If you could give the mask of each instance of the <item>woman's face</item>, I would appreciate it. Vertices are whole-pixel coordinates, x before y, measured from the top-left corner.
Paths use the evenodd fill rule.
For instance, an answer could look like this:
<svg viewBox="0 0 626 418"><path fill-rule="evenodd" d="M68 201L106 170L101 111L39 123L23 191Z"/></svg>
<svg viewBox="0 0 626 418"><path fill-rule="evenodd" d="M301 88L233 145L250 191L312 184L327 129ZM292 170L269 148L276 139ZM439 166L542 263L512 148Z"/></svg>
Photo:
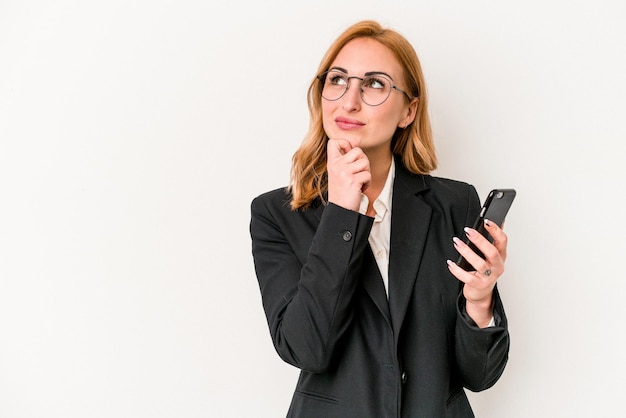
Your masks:
<svg viewBox="0 0 626 418"><path fill-rule="evenodd" d="M390 143L397 127L404 127L413 121L417 105L417 98L410 102L402 92L392 89L388 98L379 106L370 106L363 101L360 90L360 79L350 78L348 89L342 97L333 101L322 99L323 128L330 139L346 139L355 147L360 147L368 154L374 155L381 151L391 153ZM367 38L357 38L345 44L329 68L350 77L363 77L368 73L376 73L388 76L393 84L403 91L407 91L403 83L403 73L402 68L389 48L374 40Z"/></svg>

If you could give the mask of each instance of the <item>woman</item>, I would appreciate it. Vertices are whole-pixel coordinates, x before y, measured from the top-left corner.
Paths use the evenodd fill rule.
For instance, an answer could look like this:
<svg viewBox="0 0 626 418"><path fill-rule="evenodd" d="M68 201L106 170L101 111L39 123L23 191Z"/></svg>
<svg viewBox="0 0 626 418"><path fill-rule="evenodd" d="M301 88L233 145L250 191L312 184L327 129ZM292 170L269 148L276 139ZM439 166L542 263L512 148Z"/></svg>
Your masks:
<svg viewBox="0 0 626 418"><path fill-rule="evenodd" d="M491 387L503 372L508 356L509 341L507 322L495 283L504 270L507 236L497 225L487 222L485 227L494 239L493 245L474 230L463 227L472 223L480 209L479 197L472 185L428 175L437 165L427 108L427 96L421 68L415 51L404 37L369 20L351 26L336 40L325 55L307 93L312 126L293 158L291 186L263 194L252 202L251 236L254 261L270 332L279 356L302 371L287 416L299 417L473 417L463 386L475 392ZM451 261L462 254L477 271L467 273ZM484 261L457 237L463 232L485 255Z"/></svg>

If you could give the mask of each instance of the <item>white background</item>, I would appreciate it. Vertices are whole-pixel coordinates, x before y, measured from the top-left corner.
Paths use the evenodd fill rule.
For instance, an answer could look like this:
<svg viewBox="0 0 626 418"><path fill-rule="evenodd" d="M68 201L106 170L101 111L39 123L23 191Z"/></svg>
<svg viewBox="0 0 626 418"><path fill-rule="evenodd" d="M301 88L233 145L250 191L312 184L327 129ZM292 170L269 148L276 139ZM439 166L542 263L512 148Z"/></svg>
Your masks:
<svg viewBox="0 0 626 418"><path fill-rule="evenodd" d="M610 417L623 415L626 370L624 332L624 222L626 55L626 7L621 0L577 1L423 1L319 0L310 5L295 1L238 2L194 0L25 1L0 0L0 417L281 417L286 413L298 371L282 362L272 348L253 269L248 229L250 200L265 191L287 184L291 157L308 128L305 91L326 48L345 27L363 18L373 18L400 31L415 45L427 78L440 168L435 174L474 183L483 199L492 187L515 187L519 193L507 221L511 255L500 285L510 323L512 342L508 367L496 387L470 397L478 417Z"/></svg>

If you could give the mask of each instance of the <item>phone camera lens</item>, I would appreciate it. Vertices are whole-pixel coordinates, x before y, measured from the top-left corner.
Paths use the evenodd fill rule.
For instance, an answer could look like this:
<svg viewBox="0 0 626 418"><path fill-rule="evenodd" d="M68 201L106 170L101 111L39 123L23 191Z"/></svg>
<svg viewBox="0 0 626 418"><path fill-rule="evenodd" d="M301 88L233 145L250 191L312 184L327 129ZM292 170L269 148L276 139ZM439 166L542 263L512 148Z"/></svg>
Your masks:
<svg viewBox="0 0 626 418"><path fill-rule="evenodd" d="M495 197L499 199L503 197L503 192L499 191L501 192L497 192Z"/></svg>

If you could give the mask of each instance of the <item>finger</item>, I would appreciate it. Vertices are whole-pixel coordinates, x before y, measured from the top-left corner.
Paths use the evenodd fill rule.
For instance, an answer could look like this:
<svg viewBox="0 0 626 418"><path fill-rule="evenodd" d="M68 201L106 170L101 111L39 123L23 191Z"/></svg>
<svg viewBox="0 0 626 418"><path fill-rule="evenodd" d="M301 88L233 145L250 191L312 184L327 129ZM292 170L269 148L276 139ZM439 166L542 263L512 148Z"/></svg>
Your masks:
<svg viewBox="0 0 626 418"><path fill-rule="evenodd" d="M327 153L329 159L335 159L340 157L349 152L352 148L350 142L341 138L336 139L329 139L327 143Z"/></svg>
<svg viewBox="0 0 626 418"><path fill-rule="evenodd" d="M464 270L451 260L446 260L449 272L460 281L464 283L463 292L466 299L476 302L491 299L491 294L496 283L496 279L492 277L486 276L476 272L468 272Z"/></svg>
<svg viewBox="0 0 626 418"><path fill-rule="evenodd" d="M484 255L488 260L492 261L500 256L498 249L486 238L479 232L472 228L466 227L464 230L468 238Z"/></svg>
<svg viewBox="0 0 626 418"><path fill-rule="evenodd" d="M363 192L370 186L371 182L371 174L369 170L365 171L362 171L358 173L354 174L357 181L361 184L361 192Z"/></svg>
<svg viewBox="0 0 626 418"><path fill-rule="evenodd" d="M349 153L349 154L342 157L342 163L345 163L346 174L353 177L353 181L361 185L360 191L363 192L368 188L371 182L371 176L369 159L365 155L360 149L353 148Z"/></svg>
<svg viewBox="0 0 626 418"><path fill-rule="evenodd" d="M506 234L501 227L499 227L496 223L489 220L485 218L484 224L487 231L494 240L493 244L497 249L503 259L507 258L506 257L506 251L508 242L508 238Z"/></svg>
<svg viewBox="0 0 626 418"><path fill-rule="evenodd" d="M370 163L369 159L359 147L351 149L344 154L340 155L335 158L330 157L329 162L337 168L338 168L346 174L355 174L364 171L370 172Z"/></svg>
<svg viewBox="0 0 626 418"><path fill-rule="evenodd" d="M475 270L481 272L489 269L489 265L487 261L480 256L469 246L457 237L453 237L453 242L455 248Z"/></svg>
<svg viewBox="0 0 626 418"><path fill-rule="evenodd" d="M344 155L333 156L330 152L328 158L328 168L329 174L333 173L340 176L350 176L364 171L369 172L370 170L370 164L369 160L362 150L354 148ZM331 147L335 147L332 144Z"/></svg>
<svg viewBox="0 0 626 418"><path fill-rule="evenodd" d="M354 148L344 155L344 159L347 165L349 165L354 172L366 171L370 171L370 163L369 159L365 154L362 149L358 148Z"/></svg>
<svg viewBox="0 0 626 418"><path fill-rule="evenodd" d="M451 260L446 260L449 271L459 280L466 284L468 284L472 282L474 278L473 274L464 270L454 262Z"/></svg>
<svg viewBox="0 0 626 418"><path fill-rule="evenodd" d="M468 272L463 269L454 262L450 260L446 260L448 268L451 274L457 278L457 279L465 284L464 289L464 293L469 300L477 301L486 297L494 287L495 281L488 277L475 272Z"/></svg>

